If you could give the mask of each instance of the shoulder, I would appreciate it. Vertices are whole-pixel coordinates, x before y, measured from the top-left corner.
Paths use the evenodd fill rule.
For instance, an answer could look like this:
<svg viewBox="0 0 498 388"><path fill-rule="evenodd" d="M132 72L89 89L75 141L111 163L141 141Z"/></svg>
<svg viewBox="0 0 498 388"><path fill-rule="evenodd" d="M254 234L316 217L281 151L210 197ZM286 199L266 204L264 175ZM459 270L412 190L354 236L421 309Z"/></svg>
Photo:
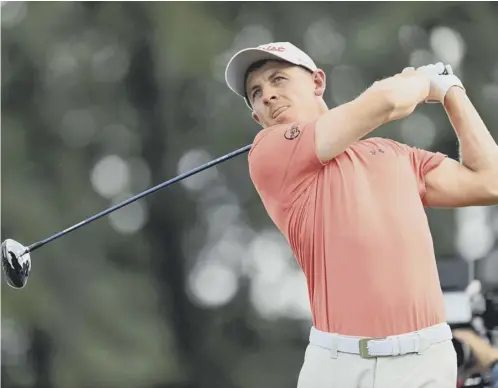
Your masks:
<svg viewBox="0 0 498 388"><path fill-rule="evenodd" d="M289 144L288 140L293 140L299 138L303 131L308 125L296 122L291 123L274 125L274 126L263 129L256 134L249 153L249 157L253 156L254 152L256 148L272 148L270 147L259 147L265 144L271 145L282 144Z"/></svg>
<svg viewBox="0 0 498 388"><path fill-rule="evenodd" d="M255 145L268 136L275 137L277 136L282 139L292 140L294 138L298 137L300 133L306 125L296 122L285 124L278 124L261 130L255 137L253 145Z"/></svg>
<svg viewBox="0 0 498 388"><path fill-rule="evenodd" d="M275 135L275 131L281 131L281 125L276 125L278 126L274 126L266 128L265 128L259 131L254 138L250 152L251 155L251 153L260 143L266 139L267 141L269 136L272 137Z"/></svg>

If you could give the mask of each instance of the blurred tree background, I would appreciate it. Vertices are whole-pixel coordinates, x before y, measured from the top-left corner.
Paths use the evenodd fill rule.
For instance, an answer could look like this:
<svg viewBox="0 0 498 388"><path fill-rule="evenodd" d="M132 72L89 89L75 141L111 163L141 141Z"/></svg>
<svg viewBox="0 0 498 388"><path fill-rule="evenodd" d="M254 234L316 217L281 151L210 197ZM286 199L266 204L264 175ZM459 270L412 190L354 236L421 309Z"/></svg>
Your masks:
<svg viewBox="0 0 498 388"><path fill-rule="evenodd" d="M259 129L246 107L224 84L224 68L231 55L240 49L269 42L290 41L307 51L328 76L327 101L331 107L352 99L378 79L400 72L403 68L441 61L452 64L496 140L498 136L498 3L484 2L350 2L9 2L1 2L2 42L2 193L2 239L13 238L27 244L46 237L173 176L250 143ZM2 386L12 388L122 388L295 387L311 323L305 282L285 241L270 222L250 182L245 154L176 184L58 240L33 254L33 273L26 288L18 292L2 283ZM453 281L464 260L479 260L475 275L491 288L498 283L498 210L494 208L471 208L458 210L427 210L439 261L444 265L444 277ZM384 136L422 148L441 151L457 159L457 141L443 109L438 105L423 105L407 119L379 128L373 135Z"/></svg>

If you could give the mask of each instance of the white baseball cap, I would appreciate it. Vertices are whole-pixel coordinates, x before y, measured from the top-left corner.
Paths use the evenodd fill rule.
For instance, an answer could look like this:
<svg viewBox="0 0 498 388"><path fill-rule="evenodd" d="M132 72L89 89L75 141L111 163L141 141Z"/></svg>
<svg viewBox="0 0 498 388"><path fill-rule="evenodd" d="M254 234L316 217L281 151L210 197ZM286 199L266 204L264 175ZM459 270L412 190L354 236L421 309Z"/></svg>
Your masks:
<svg viewBox="0 0 498 388"><path fill-rule="evenodd" d="M236 53L230 60L226 68L225 75L226 82L229 88L237 94L245 99L247 104L251 108L246 98L245 87L245 76L247 71L251 65L261 60L270 60L272 59L283 60L292 64L304 67L312 71L318 70L313 60L304 52L289 42L277 42L265 44L254 48L247 48Z"/></svg>

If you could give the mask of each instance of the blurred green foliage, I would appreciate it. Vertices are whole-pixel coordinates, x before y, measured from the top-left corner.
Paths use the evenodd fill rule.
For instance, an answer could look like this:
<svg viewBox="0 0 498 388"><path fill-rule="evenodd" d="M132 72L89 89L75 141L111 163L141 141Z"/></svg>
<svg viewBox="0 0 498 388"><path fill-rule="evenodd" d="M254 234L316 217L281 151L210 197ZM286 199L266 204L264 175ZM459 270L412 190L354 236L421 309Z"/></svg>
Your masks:
<svg viewBox="0 0 498 388"><path fill-rule="evenodd" d="M427 59L450 60L496 140L498 133L498 12L497 3L409 2L128 2L2 2L2 238L14 238L26 244L42 239L117 202L179 173L179 162L190 150L203 150L213 158L250 143L258 129L244 104L223 84L224 68L230 56L239 49L272 41L289 41L319 56L317 63L327 72L330 106L355 97L371 83ZM307 340L308 319L264 318L251 301L251 275L238 275L236 292L227 303L212 308L197 302L189 288L189 278L211 233L201 209L213 199L178 184L143 200L134 212L98 221L51 244L33 254L33 273L27 288L19 292L2 285L2 387L58 388L277 387L295 387ZM246 223L254 233L273 228L248 178L246 157L241 156L217 167L219 182L203 192L228 191ZM374 133L415 145L420 144L422 134L429 137L428 148L457 157L456 137L440 106L422 106L410 127L396 121ZM457 227L453 210L428 210L438 257L457 257L455 239ZM132 167L128 183L110 195L102 195L102 190L113 191L123 164ZM116 168L98 178L96 164L113 154ZM244 231L241 240L253 236Z"/></svg>

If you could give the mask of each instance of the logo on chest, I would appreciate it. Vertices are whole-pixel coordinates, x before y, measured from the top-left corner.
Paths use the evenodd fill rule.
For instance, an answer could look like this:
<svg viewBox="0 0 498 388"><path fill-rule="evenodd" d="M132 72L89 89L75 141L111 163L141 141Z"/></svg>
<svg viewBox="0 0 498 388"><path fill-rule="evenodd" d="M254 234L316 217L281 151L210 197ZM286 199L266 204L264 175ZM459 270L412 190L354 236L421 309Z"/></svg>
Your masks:
<svg viewBox="0 0 498 388"><path fill-rule="evenodd" d="M377 148L369 150L369 153L372 155L383 154L386 152L382 149L380 148Z"/></svg>

